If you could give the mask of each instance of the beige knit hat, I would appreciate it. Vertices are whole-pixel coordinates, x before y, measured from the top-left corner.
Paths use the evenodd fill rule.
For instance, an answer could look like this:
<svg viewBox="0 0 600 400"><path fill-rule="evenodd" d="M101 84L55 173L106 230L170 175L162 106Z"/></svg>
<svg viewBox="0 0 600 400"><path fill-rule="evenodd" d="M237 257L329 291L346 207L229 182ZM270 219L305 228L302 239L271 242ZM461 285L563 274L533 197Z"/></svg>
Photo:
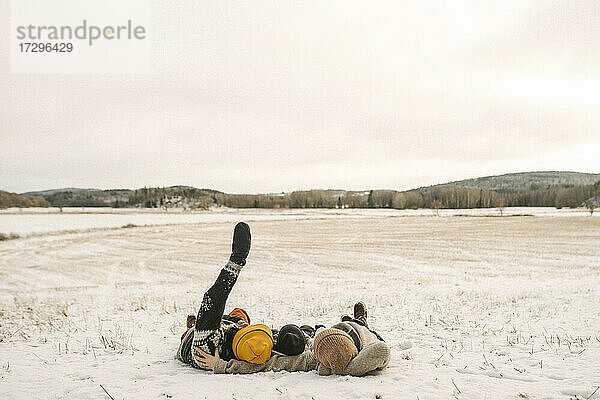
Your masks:
<svg viewBox="0 0 600 400"><path fill-rule="evenodd" d="M345 369L348 363L359 353L351 337L346 333L338 329L332 328L321 330L316 336L313 343L314 353L318 361L331 369L334 374L339 374Z"/></svg>

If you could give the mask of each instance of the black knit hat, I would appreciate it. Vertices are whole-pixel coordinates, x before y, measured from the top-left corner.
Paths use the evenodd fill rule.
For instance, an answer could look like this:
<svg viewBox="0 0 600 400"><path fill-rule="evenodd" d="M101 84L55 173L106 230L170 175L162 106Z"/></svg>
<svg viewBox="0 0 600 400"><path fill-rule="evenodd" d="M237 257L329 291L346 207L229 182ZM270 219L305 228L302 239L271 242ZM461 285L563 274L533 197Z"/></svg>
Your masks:
<svg viewBox="0 0 600 400"><path fill-rule="evenodd" d="M306 344L305 336L298 326L290 324L282 327L278 333L277 340L273 348L273 350L283 354L292 356L300 354L304 352Z"/></svg>

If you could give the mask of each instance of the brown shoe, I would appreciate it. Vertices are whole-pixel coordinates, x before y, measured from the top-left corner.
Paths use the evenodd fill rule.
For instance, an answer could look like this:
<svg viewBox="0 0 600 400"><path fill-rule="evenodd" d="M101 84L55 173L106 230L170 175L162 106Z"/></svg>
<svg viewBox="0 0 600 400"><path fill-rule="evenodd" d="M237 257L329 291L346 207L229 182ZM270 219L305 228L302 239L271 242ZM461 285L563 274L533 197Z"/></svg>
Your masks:
<svg viewBox="0 0 600 400"><path fill-rule="evenodd" d="M186 323L187 329L188 329L195 325L196 321L196 316L191 314L187 316Z"/></svg>
<svg viewBox="0 0 600 400"><path fill-rule="evenodd" d="M366 305L362 302L357 302L354 306L353 312L354 314L354 319L360 321L365 327L369 326L367 324L367 312Z"/></svg>

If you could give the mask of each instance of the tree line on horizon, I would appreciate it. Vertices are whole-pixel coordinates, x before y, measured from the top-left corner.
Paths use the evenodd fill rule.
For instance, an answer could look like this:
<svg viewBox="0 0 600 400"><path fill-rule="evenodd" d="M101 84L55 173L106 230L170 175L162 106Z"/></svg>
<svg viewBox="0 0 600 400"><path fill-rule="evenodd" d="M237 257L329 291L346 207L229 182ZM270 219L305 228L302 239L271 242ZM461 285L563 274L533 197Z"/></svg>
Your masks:
<svg viewBox="0 0 600 400"><path fill-rule="evenodd" d="M52 205L44 197L40 196L30 196L13 193L2 191L0 191L0 208L16 207L20 208L39 207L49 207Z"/></svg>
<svg viewBox="0 0 600 400"><path fill-rule="evenodd" d="M410 209L428 208L437 209L458 209L508 207L543 207L570 208L584 206L586 201L600 196L600 182L593 185L555 185L519 193L502 193L492 190L468 188L455 186L437 186L427 190L394 191L390 190L373 190L366 192L346 192L342 195L334 196L328 191L322 190L296 191L287 196L261 195L234 195L220 194L216 196L215 204L236 208L377 208Z"/></svg>
<svg viewBox="0 0 600 400"><path fill-rule="evenodd" d="M499 208L520 206L525 207L554 207L558 208L587 206L586 202L597 202L600 195L600 182L588 185L549 185L542 188L532 185L532 189L515 193L447 185L404 191L385 190L355 191L338 191L316 190L297 191L287 194L229 194L212 190L181 186L162 188L157 187L128 190L89 191L78 193L70 191L58 192L43 196L29 196L12 193L0 192L0 208L15 207L115 207L162 208L207 209L212 206L222 206L234 208L377 208L410 209L428 208L437 209Z"/></svg>

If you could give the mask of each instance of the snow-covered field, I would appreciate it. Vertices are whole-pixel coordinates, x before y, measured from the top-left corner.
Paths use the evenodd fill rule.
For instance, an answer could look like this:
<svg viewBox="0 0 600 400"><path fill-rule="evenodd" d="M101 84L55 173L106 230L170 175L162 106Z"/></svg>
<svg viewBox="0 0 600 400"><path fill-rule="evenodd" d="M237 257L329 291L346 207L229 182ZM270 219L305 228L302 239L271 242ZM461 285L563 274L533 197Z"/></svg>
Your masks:
<svg viewBox="0 0 600 400"><path fill-rule="evenodd" d="M0 210L0 233L26 235L51 232L56 233L108 228L118 228L128 224L141 225L155 225L193 223L237 222L241 219L249 221L300 219L325 217L348 218L367 218L387 216L432 216L435 212L429 209L405 210L381 209L283 209L279 210L259 209L247 209L213 208L209 211L185 211L181 209L171 209L167 212L156 209L144 209L78 208L64 208L61 213L58 208L33 208ZM522 207L513 207L503 210L503 215L566 216L589 216L587 209L558 209L551 207L528 208ZM438 211L440 216L500 216L499 210L494 208L487 209L443 209ZM40 214L44 214L44 218L40 218ZM593 215L598 218L600 213Z"/></svg>
<svg viewBox="0 0 600 400"><path fill-rule="evenodd" d="M600 218L585 216L585 210L507 209L504 214L533 214L537 216L491 217L433 216L430 210L401 211L385 210L248 211L224 210L192 214L124 212L118 214L30 213L11 210L0 213L0 232L26 234L46 232L0 243L0 394L7 399L111 399L105 390L115 399L354 399L600 399L600 357ZM253 320L278 327L286 323L333 324L359 299L368 303L370 323L392 347L391 367L377 375L365 377L320 377L313 373L265 373L248 376L222 376L196 370L173 360L187 313L195 313L203 295L228 257L233 223L241 218L249 221L253 232L253 249L227 306L246 308ZM125 224L150 225L123 229L89 229L119 227ZM124 218L108 223L110 214ZM476 214L482 211L452 212L456 214ZM407 340L413 347L404 349Z"/></svg>

